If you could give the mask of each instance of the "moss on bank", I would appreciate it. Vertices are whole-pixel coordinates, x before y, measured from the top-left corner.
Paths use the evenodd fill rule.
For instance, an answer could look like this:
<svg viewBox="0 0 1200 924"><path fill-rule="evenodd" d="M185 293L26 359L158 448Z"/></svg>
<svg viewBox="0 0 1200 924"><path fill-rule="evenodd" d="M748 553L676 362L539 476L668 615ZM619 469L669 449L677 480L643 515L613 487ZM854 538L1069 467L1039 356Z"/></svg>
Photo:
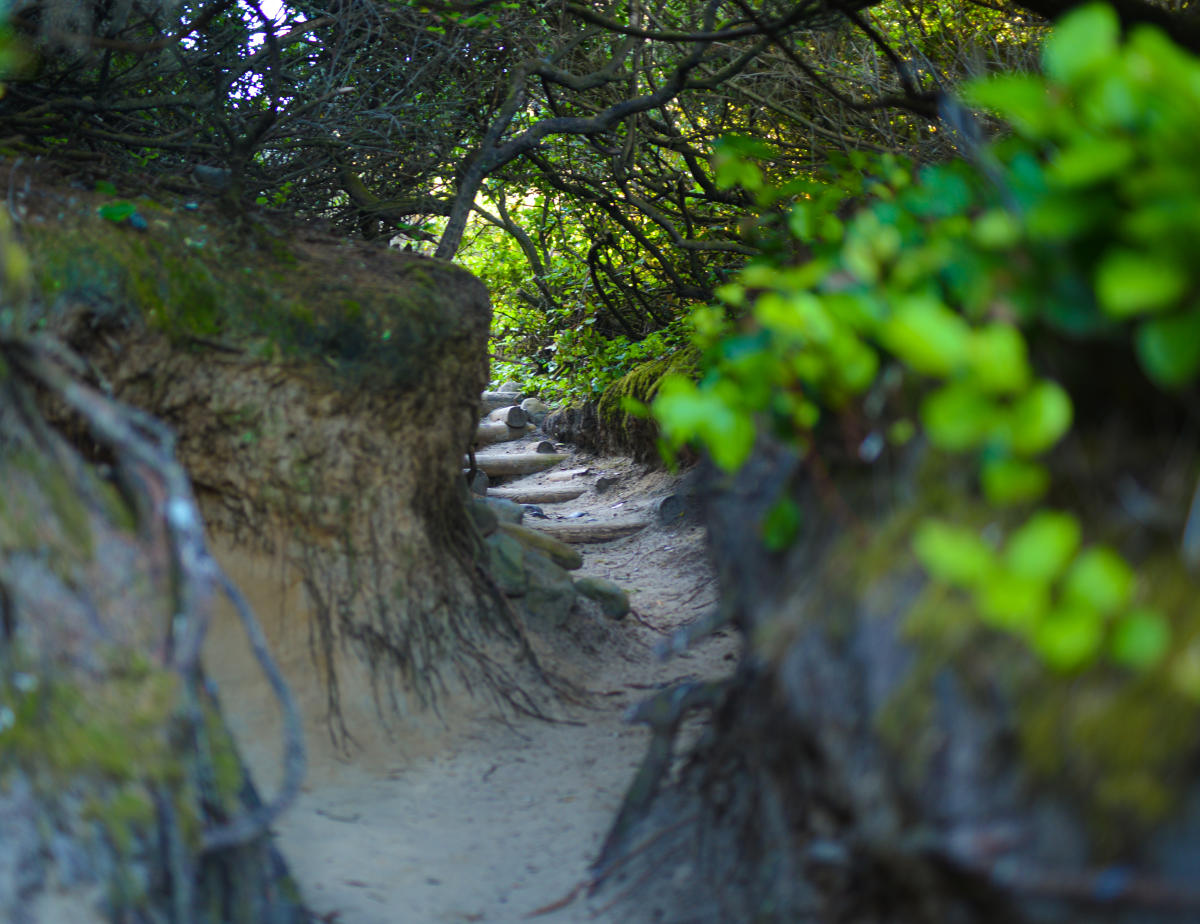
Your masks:
<svg viewBox="0 0 1200 924"><path fill-rule="evenodd" d="M409 387L420 380L422 358L458 334L463 323L450 312L428 310L431 304L444 302L444 291L462 272L451 266L376 248L374 254L347 246L339 257L330 257L328 244L320 250L266 232L238 229L218 217L138 199L138 210L148 218L143 231L96 215L97 197L83 196L74 206L51 219L35 214L22 228L33 266L35 299L28 325L68 331L75 338L142 324L161 330L179 344L256 353L263 358L318 360L342 386L377 388ZM379 270L366 271L376 254L390 259L394 284L381 284Z"/></svg>
<svg viewBox="0 0 1200 924"><path fill-rule="evenodd" d="M630 407L647 406L652 402L666 376L676 374L691 377L696 376L699 353L696 347L691 346L670 355L643 363L607 387L598 400L596 410L601 443L605 449L630 455L641 462L658 458L658 443L659 431L657 423L646 415L630 411Z"/></svg>

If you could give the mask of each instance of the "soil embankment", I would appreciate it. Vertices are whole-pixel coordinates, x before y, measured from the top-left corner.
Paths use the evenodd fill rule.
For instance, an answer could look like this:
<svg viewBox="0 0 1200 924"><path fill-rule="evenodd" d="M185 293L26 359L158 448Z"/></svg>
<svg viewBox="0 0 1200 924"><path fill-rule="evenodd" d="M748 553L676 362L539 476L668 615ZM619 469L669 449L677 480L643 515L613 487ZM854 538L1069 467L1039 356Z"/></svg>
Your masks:
<svg viewBox="0 0 1200 924"><path fill-rule="evenodd" d="M654 652L674 631L709 612L715 603L715 584L704 545L704 528L686 514L686 495L673 475L646 471L628 460L573 455L553 469L516 480L515 485L575 486L584 490L577 499L540 506L546 518L526 515L531 526L645 519L648 525L635 534L607 542L577 545L585 561L578 573L610 578L629 591L633 613L616 622L585 606L556 631L535 634L534 645L541 663L585 691L557 722L504 718L487 708L411 725L398 723L390 736L362 742L342 762L329 757L313 766L304 795L277 826L278 840L315 914L343 924L381 924L439 922L515 922L566 897L586 877L646 749L648 730L622 720L627 709L659 689L685 679L705 679L730 673L735 662L736 642L722 635L664 662ZM260 766L271 759L273 736L234 703L225 708ZM547 923L613 919L581 897L536 918ZM299 699L320 694L314 690L297 689ZM240 670L230 663L213 671Z"/></svg>

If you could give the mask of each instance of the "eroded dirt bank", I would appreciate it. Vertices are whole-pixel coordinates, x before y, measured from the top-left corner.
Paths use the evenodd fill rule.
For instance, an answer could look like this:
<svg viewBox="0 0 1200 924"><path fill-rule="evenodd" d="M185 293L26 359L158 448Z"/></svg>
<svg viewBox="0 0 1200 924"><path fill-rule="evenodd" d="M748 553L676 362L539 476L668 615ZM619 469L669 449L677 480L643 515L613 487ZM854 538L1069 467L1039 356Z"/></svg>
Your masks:
<svg viewBox="0 0 1200 924"><path fill-rule="evenodd" d="M518 483L573 484L586 490L577 500L542 507L547 519L529 516L530 525L645 518L650 524L639 533L609 542L576 546L585 557L581 573L610 578L629 591L634 612L616 623L583 605L560 631L535 633L533 641L540 662L584 690L576 704L565 703L555 722L506 717L487 707L448 704L450 714L407 717L354 747L340 759L332 748L319 748L303 796L277 826L278 841L315 915L340 924L394 924L398 922L516 922L567 897L586 877L647 748L648 729L622 720L627 709L666 685L727 675L734 668L735 640L720 635L664 662L655 653L674 631L709 612L715 602L715 584L704 547L703 528L687 514L686 486L672 475L650 472L626 460L575 455L550 471L520 479ZM268 786L277 762L276 718L266 703L234 693L260 685L250 662L212 658L209 669L224 694L225 710L259 777ZM300 701L320 702L321 692L302 637L294 636L284 664ZM537 917L546 923L616 919L600 901L580 896ZM231 625L217 624L209 643L212 650L234 650ZM272 612L262 614L270 631Z"/></svg>

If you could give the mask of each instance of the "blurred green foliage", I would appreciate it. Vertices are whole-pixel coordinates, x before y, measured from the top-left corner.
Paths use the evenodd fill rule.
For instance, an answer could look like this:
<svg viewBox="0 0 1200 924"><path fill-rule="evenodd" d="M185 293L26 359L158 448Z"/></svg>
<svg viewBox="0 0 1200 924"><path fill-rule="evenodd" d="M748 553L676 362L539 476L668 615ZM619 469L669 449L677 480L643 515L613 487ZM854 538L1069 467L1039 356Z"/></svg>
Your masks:
<svg viewBox="0 0 1200 924"><path fill-rule="evenodd" d="M1031 362L1027 334L1039 326L1075 337L1128 342L1149 380L1168 391L1193 384L1200 373L1200 184L1194 157L1200 146L1200 63L1150 27L1135 28L1124 42L1112 9L1090 5L1066 16L1044 43L1042 74L1009 74L968 84L963 98L1007 121L1012 131L993 143L978 143L976 118L952 103L943 124L958 135L959 160L919 167L895 156L854 155L817 178L769 183L755 162L771 153L756 141L731 137L714 155L718 182L748 189L765 213L776 214L774 258L751 264L719 292L723 304L697 309L691 320L706 372L699 382L680 377L664 382L654 408L669 453L686 443L701 443L719 466L732 472L746 461L762 428L808 447L822 419L883 388L889 374L922 392L916 422L900 418L881 429L900 444L920 429L934 448L975 458L982 495L994 507L1030 507L1045 496L1052 478L1041 458L1067 434L1073 423L1073 399L1064 385L1040 374ZM1084 543L1075 515L1033 507L1032 514L1002 542L951 522L926 521L913 536L916 556L934 578L967 594L984 623L1021 637L1050 667L1071 672L1103 659L1140 670L1158 665L1170 645L1170 624L1163 614L1141 602L1135 573L1116 550ZM794 527L780 528L786 514L773 510L763 536L775 548Z"/></svg>

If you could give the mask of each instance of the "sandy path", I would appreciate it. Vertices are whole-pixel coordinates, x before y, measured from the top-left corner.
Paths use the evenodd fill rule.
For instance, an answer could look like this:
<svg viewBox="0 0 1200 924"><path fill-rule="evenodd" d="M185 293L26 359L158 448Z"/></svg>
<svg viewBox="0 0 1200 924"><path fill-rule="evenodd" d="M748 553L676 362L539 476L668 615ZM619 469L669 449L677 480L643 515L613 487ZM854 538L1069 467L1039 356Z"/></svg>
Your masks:
<svg viewBox="0 0 1200 924"><path fill-rule="evenodd" d="M539 652L542 659L596 694L590 707L570 707L562 723L521 719L507 723L492 716L458 717L432 745L426 733L415 748L407 747L403 735L346 764L318 767L301 799L276 825L278 840L313 912L322 920L344 924L435 924L442 922L516 922L565 896L584 879L644 752L648 730L622 722L623 711L661 686L683 678L723 676L733 668L733 641L719 636L664 664L651 650L669 632L706 611L713 601L712 576L703 552L703 532L697 525L656 523L639 534L603 544L580 546L586 562L581 572L610 577L629 590L637 616L603 626L598 637L553 640ZM553 519L584 509L594 518L650 514L654 499L671 490L674 482L663 474L646 474L626 460L573 458L561 466L590 469L576 481L590 488L579 500L544 508ZM583 896L535 919L549 924L614 920ZM618 480L598 495L593 486L600 476ZM545 473L524 480L545 480Z"/></svg>

